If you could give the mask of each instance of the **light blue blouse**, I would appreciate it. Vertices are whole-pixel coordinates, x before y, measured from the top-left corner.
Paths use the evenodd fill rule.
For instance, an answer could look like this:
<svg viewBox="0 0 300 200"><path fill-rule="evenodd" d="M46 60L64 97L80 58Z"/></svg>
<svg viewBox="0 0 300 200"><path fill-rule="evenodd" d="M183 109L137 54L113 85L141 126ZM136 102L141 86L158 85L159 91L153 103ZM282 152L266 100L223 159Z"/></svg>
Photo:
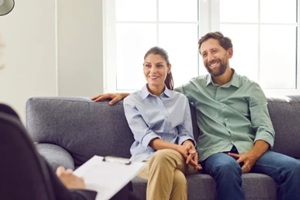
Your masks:
<svg viewBox="0 0 300 200"><path fill-rule="evenodd" d="M130 151L132 156L130 160L137 161L141 161L148 160L155 151L149 145L150 141L157 138L176 144L181 144L188 139L192 141L196 144L192 132L192 124L189 103L187 98L183 94L170 90L166 87L165 91L159 96L152 95L145 85L141 90L135 92L126 97L123 104L126 118L135 140L131 147Z"/></svg>

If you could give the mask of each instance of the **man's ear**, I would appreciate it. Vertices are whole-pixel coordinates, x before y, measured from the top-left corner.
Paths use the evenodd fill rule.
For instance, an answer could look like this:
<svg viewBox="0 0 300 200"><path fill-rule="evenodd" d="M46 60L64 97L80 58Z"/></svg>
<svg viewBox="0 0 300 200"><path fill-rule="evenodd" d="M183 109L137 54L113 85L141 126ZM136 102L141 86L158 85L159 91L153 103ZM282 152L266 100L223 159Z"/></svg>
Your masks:
<svg viewBox="0 0 300 200"><path fill-rule="evenodd" d="M229 59L230 58L232 58L233 54L233 48L229 48L227 51Z"/></svg>

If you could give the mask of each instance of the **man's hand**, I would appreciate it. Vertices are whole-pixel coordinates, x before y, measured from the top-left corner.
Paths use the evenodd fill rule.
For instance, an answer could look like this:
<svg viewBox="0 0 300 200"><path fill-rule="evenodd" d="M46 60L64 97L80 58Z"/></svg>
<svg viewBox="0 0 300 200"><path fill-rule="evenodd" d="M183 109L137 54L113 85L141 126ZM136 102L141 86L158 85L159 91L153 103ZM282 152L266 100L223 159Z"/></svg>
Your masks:
<svg viewBox="0 0 300 200"><path fill-rule="evenodd" d="M73 174L73 171L70 169L65 169L65 168L61 166L57 168L56 173L56 174L63 184L69 189L85 189L85 184L84 179Z"/></svg>
<svg viewBox="0 0 300 200"><path fill-rule="evenodd" d="M98 95L92 98L92 100L96 102L104 100L111 99L111 101L109 101L109 105L113 105L118 102L125 98L125 97L129 95L128 93L108 93L104 94Z"/></svg>
<svg viewBox="0 0 300 200"><path fill-rule="evenodd" d="M266 142L262 140L257 140L254 144L253 148L248 152L246 153L241 154L229 153L229 155L235 158L236 158L238 163L243 163L242 170L243 173L246 173L250 171L254 165L257 160L269 149L269 144Z"/></svg>
<svg viewBox="0 0 300 200"><path fill-rule="evenodd" d="M249 152L247 153L240 154L232 153L227 153L231 156L237 159L238 164L243 163L242 168L242 173L246 173L250 172L251 169L255 163L258 158L258 157L253 154L254 153Z"/></svg>

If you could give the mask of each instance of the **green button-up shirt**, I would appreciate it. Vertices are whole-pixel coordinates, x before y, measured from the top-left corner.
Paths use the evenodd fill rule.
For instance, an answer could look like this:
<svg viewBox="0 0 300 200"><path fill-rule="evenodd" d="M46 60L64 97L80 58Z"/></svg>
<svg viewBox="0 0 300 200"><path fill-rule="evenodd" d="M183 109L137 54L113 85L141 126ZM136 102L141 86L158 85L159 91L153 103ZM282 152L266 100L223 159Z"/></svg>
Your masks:
<svg viewBox="0 0 300 200"><path fill-rule="evenodd" d="M264 140L272 147L274 143L274 137L275 133L273 127L267 108L267 100L262 90L258 84L250 80L246 77L238 75L235 71L229 83L222 85L217 85L213 83L210 75L202 76L192 79L189 83L178 88L176 90L186 95L191 103L196 107L197 113L197 124L201 132L197 143L197 147L199 154L199 160L202 161L211 155L220 152L230 151L234 144L240 153L244 153L250 150L256 140Z"/></svg>

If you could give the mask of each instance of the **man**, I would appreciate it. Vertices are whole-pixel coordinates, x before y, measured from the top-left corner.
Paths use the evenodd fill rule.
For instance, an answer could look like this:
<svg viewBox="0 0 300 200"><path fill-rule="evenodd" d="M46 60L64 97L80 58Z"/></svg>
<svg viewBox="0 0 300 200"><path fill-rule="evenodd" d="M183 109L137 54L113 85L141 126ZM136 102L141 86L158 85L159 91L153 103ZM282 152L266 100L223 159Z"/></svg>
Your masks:
<svg viewBox="0 0 300 200"><path fill-rule="evenodd" d="M274 143L274 137L275 133L269 115L267 107L267 100L262 90L258 84L251 81L246 77L238 75L230 66L229 61L233 55L233 47L231 41L228 37L224 37L221 32L211 32L203 36L199 41L199 52L203 59L204 64L210 75L196 77L184 86L175 89L187 96L189 100L197 108L197 124L202 133L199 137L197 149L199 153L199 159L204 171L212 176L216 180L217 199L228 200L236 200L245 199L245 193L242 187L242 173L253 172L260 173L268 175L274 179L278 185L277 198L282 200L285 199L297 199L297 193L300 189L300 161L285 155L274 152L271 149ZM113 104L127 95L125 94L107 94L103 95L97 96L92 100L98 101L107 98L111 98L110 104Z"/></svg>

